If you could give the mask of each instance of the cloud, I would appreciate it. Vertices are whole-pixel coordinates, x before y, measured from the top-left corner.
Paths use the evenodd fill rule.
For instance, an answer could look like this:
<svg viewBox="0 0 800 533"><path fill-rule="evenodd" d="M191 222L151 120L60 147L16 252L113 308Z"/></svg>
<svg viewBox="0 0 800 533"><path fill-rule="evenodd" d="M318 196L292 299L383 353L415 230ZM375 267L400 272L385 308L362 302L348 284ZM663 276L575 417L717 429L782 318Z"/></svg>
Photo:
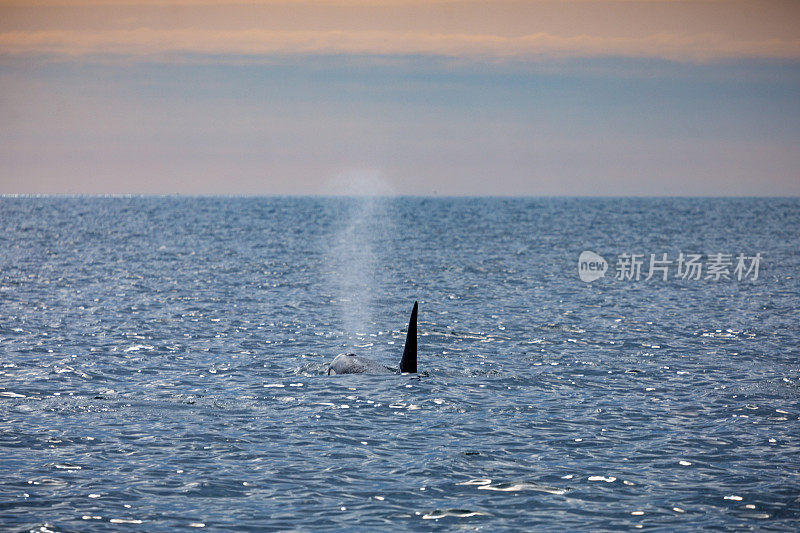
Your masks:
<svg viewBox="0 0 800 533"><path fill-rule="evenodd" d="M237 55L254 58L282 55L323 54L422 55L485 59L504 58L619 57L658 58L688 62L746 58L800 59L800 34L796 22L800 16L800 1L787 0L492 0L363 0L145 0L0 0L0 55L47 54L61 57L118 56L176 59L176 55Z"/></svg>
<svg viewBox="0 0 800 533"><path fill-rule="evenodd" d="M283 31L252 29L214 31L209 29L165 29L140 28L134 29L81 31L75 30L9 31L0 33L0 52L7 55L52 55L70 57L117 55L152 58L167 55L182 54L264 56L302 54L429 55L463 58L504 59L619 56L638 58L663 58L676 61L705 61L734 58L765 58L800 59L800 39L741 40L711 33L690 36L662 33L639 37L608 37L587 35L563 36L543 32L515 37L487 34L375 31Z"/></svg>

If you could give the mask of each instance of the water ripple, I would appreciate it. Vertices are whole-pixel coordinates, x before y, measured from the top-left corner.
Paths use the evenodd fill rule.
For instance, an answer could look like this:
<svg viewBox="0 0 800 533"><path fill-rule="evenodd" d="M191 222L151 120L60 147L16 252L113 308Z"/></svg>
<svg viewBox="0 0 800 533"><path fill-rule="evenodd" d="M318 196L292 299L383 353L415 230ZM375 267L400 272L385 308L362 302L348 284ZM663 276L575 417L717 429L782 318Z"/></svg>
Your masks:
<svg viewBox="0 0 800 533"><path fill-rule="evenodd" d="M798 529L800 380L796 307L800 293L800 204L796 200L454 199L406 198L364 205L346 198L0 198L0 459L0 529L71 531L212 529L217 530L449 530L458 528L617 531L621 530ZM756 283L579 281L575 272L578 254L588 247L609 258L619 253L762 252L768 260L762 277ZM402 352L409 301L420 300L420 375L326 376L328 364L336 354L352 350L395 368Z"/></svg>

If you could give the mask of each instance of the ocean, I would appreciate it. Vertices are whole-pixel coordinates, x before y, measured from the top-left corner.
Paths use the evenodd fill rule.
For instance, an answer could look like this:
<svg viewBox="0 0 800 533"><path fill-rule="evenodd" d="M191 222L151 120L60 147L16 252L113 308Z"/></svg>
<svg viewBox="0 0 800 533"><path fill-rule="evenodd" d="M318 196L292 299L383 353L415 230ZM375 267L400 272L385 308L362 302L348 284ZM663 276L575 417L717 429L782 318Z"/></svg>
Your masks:
<svg viewBox="0 0 800 533"><path fill-rule="evenodd" d="M524 530L727 529L796 531L800 524L800 199L287 197L0 197L0 466L0 529L7 531L223 531ZM349 351L397 368L413 301L419 301L419 374L327 375L328 362Z"/></svg>

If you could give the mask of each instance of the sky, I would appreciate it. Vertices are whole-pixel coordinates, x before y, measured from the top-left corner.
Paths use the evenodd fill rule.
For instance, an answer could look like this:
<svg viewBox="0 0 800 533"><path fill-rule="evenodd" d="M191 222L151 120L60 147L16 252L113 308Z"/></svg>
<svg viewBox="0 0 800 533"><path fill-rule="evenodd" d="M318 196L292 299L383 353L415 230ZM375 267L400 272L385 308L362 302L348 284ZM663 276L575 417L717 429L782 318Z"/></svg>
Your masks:
<svg viewBox="0 0 800 533"><path fill-rule="evenodd" d="M215 194L236 195L347 194L575 196L800 196L800 2L793 0L220 0L0 0L0 194Z"/></svg>

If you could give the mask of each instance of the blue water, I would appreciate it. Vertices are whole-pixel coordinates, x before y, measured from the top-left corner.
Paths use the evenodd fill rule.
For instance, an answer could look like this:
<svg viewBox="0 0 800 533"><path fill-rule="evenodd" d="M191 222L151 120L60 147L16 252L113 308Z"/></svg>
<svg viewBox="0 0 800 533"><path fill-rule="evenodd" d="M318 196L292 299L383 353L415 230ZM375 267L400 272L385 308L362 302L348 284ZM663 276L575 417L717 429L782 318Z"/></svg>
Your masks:
<svg viewBox="0 0 800 533"><path fill-rule="evenodd" d="M707 528L796 530L800 525L800 201L796 199L602 199L28 198L0 197L0 478L0 529L69 531L280 530L625 529L638 527L688 530ZM730 279L615 280L616 257L628 253L676 256L680 253L762 255L758 278ZM419 375L325 375L328 361L349 350L397 367L413 300L419 300ZM589 284L578 279L578 255L594 250L610 263L606 276Z"/></svg>

